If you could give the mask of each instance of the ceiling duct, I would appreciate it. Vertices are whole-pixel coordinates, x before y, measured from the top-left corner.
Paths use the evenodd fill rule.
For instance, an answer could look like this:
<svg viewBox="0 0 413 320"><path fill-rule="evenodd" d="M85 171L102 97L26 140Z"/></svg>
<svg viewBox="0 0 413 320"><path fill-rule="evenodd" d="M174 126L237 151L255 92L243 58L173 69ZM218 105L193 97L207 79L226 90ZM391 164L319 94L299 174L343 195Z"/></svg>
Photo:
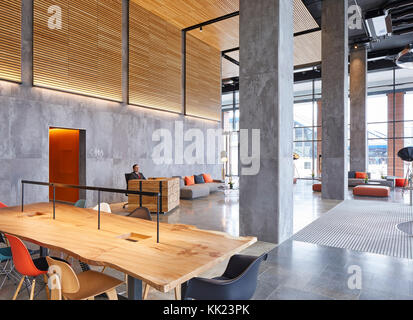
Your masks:
<svg viewBox="0 0 413 320"><path fill-rule="evenodd" d="M387 12L383 14L382 12L378 11L373 11L367 13L365 18L368 31L370 38L376 39L390 35L393 31L392 26L392 21L391 17Z"/></svg>
<svg viewBox="0 0 413 320"><path fill-rule="evenodd" d="M396 63L399 67L407 69L413 69L413 48L411 44L409 47L405 49L397 56Z"/></svg>

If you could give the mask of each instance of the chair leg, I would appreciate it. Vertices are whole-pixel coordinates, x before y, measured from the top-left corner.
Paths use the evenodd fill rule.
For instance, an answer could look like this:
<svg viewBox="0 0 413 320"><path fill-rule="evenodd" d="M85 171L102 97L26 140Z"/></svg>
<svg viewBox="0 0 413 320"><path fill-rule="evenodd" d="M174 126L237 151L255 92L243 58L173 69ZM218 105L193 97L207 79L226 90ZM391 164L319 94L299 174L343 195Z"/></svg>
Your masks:
<svg viewBox="0 0 413 320"><path fill-rule="evenodd" d="M19 292L20 292L20 290L26 277L27 276L23 276L21 279L19 284L16 290L12 300L16 300Z"/></svg>
<svg viewBox="0 0 413 320"><path fill-rule="evenodd" d="M104 273L106 269L106 267L105 265L101 271L101 273Z"/></svg>
<svg viewBox="0 0 413 320"><path fill-rule="evenodd" d="M149 285L145 283L144 285L144 289L143 300L147 300L147 299L149 292L150 287Z"/></svg>
<svg viewBox="0 0 413 320"><path fill-rule="evenodd" d="M50 300L50 294L48 284L48 279L45 273L43 276L43 277L45 285L45 289L47 298L47 300Z"/></svg>
<svg viewBox="0 0 413 320"><path fill-rule="evenodd" d="M34 279L32 283L31 291L30 296L30 300L33 300L34 299L34 295L36 280Z"/></svg>
<svg viewBox="0 0 413 320"><path fill-rule="evenodd" d="M106 292L107 296L108 296L109 300L118 300L118 298L117 294L116 289L112 289L114 290L108 291Z"/></svg>
<svg viewBox="0 0 413 320"><path fill-rule="evenodd" d="M178 285L175 289L175 299L177 300L181 300L181 287L179 286Z"/></svg>

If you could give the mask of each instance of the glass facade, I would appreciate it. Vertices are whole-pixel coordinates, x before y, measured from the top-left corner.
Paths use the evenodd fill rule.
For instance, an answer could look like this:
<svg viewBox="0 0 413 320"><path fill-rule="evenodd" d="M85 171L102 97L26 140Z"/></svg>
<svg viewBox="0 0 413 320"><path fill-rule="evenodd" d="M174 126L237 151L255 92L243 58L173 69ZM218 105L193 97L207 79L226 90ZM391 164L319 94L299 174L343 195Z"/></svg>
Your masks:
<svg viewBox="0 0 413 320"><path fill-rule="evenodd" d="M413 70L403 69L395 69L376 72L369 72L368 77L367 119L368 137L368 170L371 174L373 179L379 179L386 176L404 177L408 165L398 158L397 154L400 149L409 146L413 146ZM295 161L295 177L307 179L321 177L322 156L322 131L321 110L322 84L320 80L294 84L294 151L301 157ZM239 91L224 94L222 99L223 109L223 128L227 135L226 148L230 158L227 166L227 175L238 176L239 128ZM347 157L350 158L350 133Z"/></svg>

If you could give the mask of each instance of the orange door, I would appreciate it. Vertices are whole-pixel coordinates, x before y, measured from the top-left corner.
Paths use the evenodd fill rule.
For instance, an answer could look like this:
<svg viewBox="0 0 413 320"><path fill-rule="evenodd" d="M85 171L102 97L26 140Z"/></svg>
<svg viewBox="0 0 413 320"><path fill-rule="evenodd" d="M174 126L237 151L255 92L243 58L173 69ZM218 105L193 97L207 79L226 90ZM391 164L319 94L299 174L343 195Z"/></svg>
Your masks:
<svg viewBox="0 0 413 320"><path fill-rule="evenodd" d="M79 183L79 130L57 129L49 129L49 178L50 182L78 185ZM75 189L60 188L56 188L56 200L74 203L79 199L79 190ZM51 187L49 191L49 196L52 201L53 198L53 190Z"/></svg>

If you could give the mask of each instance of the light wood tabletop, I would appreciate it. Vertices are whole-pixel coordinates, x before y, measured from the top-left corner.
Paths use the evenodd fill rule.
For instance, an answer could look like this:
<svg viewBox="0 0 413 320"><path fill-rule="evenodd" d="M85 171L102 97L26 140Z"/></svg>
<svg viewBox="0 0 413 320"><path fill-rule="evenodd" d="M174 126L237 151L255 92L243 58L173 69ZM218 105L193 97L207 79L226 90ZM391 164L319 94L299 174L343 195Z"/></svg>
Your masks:
<svg viewBox="0 0 413 320"><path fill-rule="evenodd" d="M91 265L106 266L121 271L134 278L143 281L161 292L168 292L194 277L198 276L226 259L248 247L258 240L254 237L245 237L235 238L220 232L199 230L195 227L186 225L160 224L160 243L156 243L156 234L157 226L156 222L120 216L101 212L101 231L97 226L98 215L96 211L89 209L83 209L63 204L56 203L56 220L53 220L53 205L48 203L25 205L23 213L20 207L13 207L0 209L0 231L14 235L45 248L59 250L81 261Z"/></svg>

